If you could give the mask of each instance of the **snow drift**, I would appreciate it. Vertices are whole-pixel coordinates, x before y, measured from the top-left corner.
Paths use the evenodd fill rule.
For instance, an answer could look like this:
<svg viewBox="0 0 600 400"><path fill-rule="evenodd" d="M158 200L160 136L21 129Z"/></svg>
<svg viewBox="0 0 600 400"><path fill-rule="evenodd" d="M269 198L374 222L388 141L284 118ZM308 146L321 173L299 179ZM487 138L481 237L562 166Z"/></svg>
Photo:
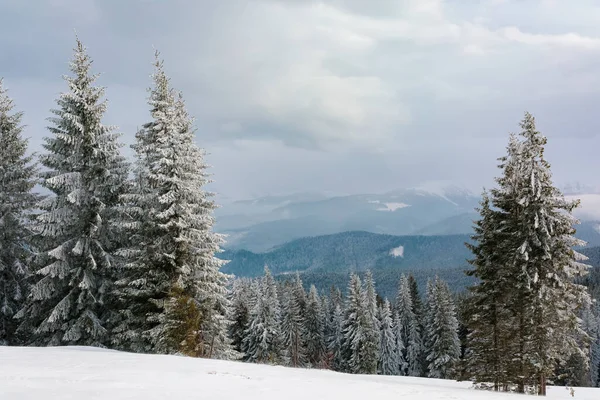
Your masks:
<svg viewBox="0 0 600 400"><path fill-rule="evenodd" d="M0 347L0 399L13 400L39 399L48 400L118 400L125 399L155 400L175 399L230 400L242 398L249 400L364 399L411 399L424 400L447 399L478 400L520 398L514 395L473 390L469 383L420 378L350 375L328 371L296 369L243 363L170 356L133 354L85 347L63 347L43 348L21 347ZM575 388L575 399L596 400L600 398L600 389ZM573 399L565 387L551 387L547 398L556 399Z"/></svg>

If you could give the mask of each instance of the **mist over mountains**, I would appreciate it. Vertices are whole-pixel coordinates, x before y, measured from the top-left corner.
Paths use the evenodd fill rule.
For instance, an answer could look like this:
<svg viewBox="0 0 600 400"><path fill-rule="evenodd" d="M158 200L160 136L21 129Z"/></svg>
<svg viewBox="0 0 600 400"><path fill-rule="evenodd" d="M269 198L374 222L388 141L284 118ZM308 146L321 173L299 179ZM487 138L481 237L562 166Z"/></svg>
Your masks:
<svg viewBox="0 0 600 400"><path fill-rule="evenodd" d="M381 194L360 194L344 196L329 196L319 193L302 193L283 196L270 196L249 200L235 201L224 204L216 213L217 218L216 231L228 235L226 249L231 250L241 249L257 252L264 252L296 239L354 231L362 231L380 234L401 236L414 235L469 235L472 231L473 221L479 217L476 211L481 195L456 185L428 183L416 187L397 190ZM582 205L574 214L584 222L578 228L584 239L596 243L600 224L595 221L600 221L600 192L591 186L575 183L566 185L562 188L568 198L580 198Z"/></svg>

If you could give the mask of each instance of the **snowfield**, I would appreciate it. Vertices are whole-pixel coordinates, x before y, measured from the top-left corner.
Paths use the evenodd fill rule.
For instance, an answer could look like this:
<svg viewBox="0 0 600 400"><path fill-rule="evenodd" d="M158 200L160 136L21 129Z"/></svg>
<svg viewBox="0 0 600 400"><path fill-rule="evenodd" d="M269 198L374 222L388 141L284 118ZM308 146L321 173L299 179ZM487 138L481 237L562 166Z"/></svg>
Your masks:
<svg viewBox="0 0 600 400"><path fill-rule="evenodd" d="M190 399L213 400L283 400L355 399L366 400L407 399L430 400L438 399L485 400L517 398L518 395L486 392L471 389L469 383L417 378L349 375L329 371L309 370L172 356L132 354L84 347L65 347L43 348L19 347L0 347L0 400L94 400L155 400L181 400ZM600 400L600 389L575 388L575 399ZM570 392L563 387L551 387L547 399L572 399Z"/></svg>

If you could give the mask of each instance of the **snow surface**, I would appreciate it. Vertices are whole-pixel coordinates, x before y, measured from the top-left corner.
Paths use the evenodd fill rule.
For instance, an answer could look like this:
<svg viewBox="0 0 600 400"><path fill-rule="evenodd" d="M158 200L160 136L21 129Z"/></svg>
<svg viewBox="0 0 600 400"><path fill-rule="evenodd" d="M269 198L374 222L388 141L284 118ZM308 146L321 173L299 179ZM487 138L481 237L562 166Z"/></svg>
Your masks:
<svg viewBox="0 0 600 400"><path fill-rule="evenodd" d="M382 204L383 207L381 207L376 209L377 211L381 211L392 212L402 208L409 207L410 207L410 205L405 203L399 202L389 202L383 203L379 200L369 200L368 203L373 204Z"/></svg>
<svg viewBox="0 0 600 400"><path fill-rule="evenodd" d="M401 246L399 246L390 250L389 254L394 257L403 257L404 255L404 248L401 244Z"/></svg>
<svg viewBox="0 0 600 400"><path fill-rule="evenodd" d="M391 203L386 203L382 204L386 207L376 209L379 211L390 211L392 212L402 208L409 207L409 205L404 203L397 202L393 202Z"/></svg>
<svg viewBox="0 0 600 400"><path fill-rule="evenodd" d="M134 354L82 347L54 347L46 348L0 347L0 399L15 400L122 400L176 400L194 399L211 400L311 400L324 399L365 400L408 399L423 400L450 399L473 400L518 399L524 397L516 395L473 390L470 383L419 378L349 375L330 371L308 370L172 356ZM575 388L575 399L590 400L600 399L600 389ZM548 399L573 399L568 390L563 387L550 387Z"/></svg>

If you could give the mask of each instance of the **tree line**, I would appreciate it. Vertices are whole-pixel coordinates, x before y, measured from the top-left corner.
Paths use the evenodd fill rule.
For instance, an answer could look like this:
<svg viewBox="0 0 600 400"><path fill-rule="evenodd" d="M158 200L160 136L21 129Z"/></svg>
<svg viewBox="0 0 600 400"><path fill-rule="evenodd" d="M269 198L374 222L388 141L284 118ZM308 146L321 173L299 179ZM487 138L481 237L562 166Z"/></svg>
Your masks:
<svg viewBox="0 0 600 400"><path fill-rule="evenodd" d="M303 286L301 277L278 284L267 268L260 280L233 279L220 271L225 262L217 257L225 238L213 231L215 202L205 186L210 180L202 149L194 143L194 124L181 93L172 88L157 52L148 100L150 117L136 134L132 164L121 153L120 133L102 122L107 106L103 88L94 85L97 76L91 72L92 61L78 38L64 92L56 100L41 154L29 156L21 117L0 80L0 344L45 346L60 345L90 345L144 353L178 354L331 369L353 373L373 373L473 380L480 387L545 395L547 382L598 385L600 364L600 312L583 283L592 284L584 257L573 248L585 244L574 238L576 220L571 215L578 202L568 202L552 182L550 166L544 157L546 139L535 127L534 118L526 112L519 135L511 135L494 190L484 191L472 243L466 244L473 254L467 274L477 280L462 297L453 296L447 284L438 277L427 282L425 299L420 299L415 278L402 276L394 301L378 298L370 271L361 279L352 273L345 296L335 288L327 297ZM51 195L41 195L34 187L39 184Z"/></svg>
<svg viewBox="0 0 600 400"><path fill-rule="evenodd" d="M267 266L262 278L235 280L231 296L231 324L229 330L233 345L241 360L262 363L271 363L297 367L325 368L347 373L422 376L453 379L460 355L460 340L458 334L458 316L452 293L446 283L438 278L428 280L425 302L421 299L416 280L410 275L401 277L396 298L393 303L376 295L372 274L368 270L362 282L358 274L351 274L346 295L333 286L328 296L319 294L313 284L306 292L299 272L292 280L276 281Z"/></svg>

